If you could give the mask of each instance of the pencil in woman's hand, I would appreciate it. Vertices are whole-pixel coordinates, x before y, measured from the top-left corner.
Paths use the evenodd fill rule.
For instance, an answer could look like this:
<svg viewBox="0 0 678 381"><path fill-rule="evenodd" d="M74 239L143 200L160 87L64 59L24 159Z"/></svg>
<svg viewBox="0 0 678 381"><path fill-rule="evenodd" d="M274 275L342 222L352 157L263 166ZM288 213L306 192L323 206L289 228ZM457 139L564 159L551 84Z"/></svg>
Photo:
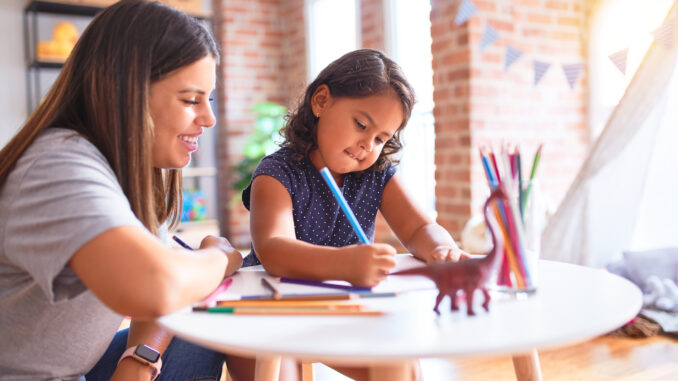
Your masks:
<svg viewBox="0 0 678 381"><path fill-rule="evenodd" d="M191 247L177 236L175 235L172 236L172 237L179 245L188 250L193 250L193 248Z"/></svg>

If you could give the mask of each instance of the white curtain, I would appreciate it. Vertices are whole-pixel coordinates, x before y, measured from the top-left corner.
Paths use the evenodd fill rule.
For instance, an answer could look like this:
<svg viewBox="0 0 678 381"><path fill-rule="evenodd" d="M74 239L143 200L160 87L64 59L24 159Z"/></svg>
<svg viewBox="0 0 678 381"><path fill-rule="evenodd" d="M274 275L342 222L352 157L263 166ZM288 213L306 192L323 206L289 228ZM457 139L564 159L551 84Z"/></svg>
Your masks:
<svg viewBox="0 0 678 381"><path fill-rule="evenodd" d="M658 145L678 147L678 141L668 141L678 126L678 92L678 74L675 69L678 61L678 28L674 28L673 46L667 47L657 42L653 44L603 131L593 146L563 201L542 235L542 258L599 267L621 257L623 251L631 248L635 240L642 236L649 240L654 236L656 245L669 245L678 239L678 223L675 218L678 214L678 186L670 178L678 177L678 149L659 149ZM672 170L668 173L657 173L651 170L654 162ZM675 5L666 19L675 20ZM649 232L664 232L659 239ZM666 166L666 159L673 160L676 165ZM654 207L654 214L649 217L646 211ZM644 227L639 229L638 221L643 221ZM669 189L658 189L667 185ZM654 223L656 228L648 227Z"/></svg>

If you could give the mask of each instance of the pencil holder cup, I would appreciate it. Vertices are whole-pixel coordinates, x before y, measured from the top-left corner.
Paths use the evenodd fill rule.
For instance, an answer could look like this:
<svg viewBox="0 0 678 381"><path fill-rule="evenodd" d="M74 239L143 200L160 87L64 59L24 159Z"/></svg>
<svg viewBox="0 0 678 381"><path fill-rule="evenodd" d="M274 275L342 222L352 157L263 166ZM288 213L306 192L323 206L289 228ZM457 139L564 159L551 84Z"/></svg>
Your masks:
<svg viewBox="0 0 678 381"><path fill-rule="evenodd" d="M541 255L541 235L546 222L545 211L545 204L538 180L532 180L533 195L528 201L525 210L524 219L526 255L526 267L530 270L531 280L531 287L532 291L536 291L539 280L539 259Z"/></svg>
<svg viewBox="0 0 678 381"><path fill-rule="evenodd" d="M503 239L503 253L502 260L490 282L490 288L503 293L512 294L528 295L537 291L539 280L539 260L541 249L541 232L543 225L542 210L539 199L539 190L534 190L534 197L521 208L520 201L512 199L510 203L496 205L496 212ZM537 183L533 184L533 188L538 187Z"/></svg>

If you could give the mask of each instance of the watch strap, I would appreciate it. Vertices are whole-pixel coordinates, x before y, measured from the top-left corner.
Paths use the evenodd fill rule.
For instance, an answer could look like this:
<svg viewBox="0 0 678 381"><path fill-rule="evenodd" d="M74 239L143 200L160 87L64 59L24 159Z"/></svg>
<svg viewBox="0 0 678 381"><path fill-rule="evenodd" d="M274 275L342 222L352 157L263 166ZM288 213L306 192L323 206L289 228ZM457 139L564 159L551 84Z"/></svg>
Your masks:
<svg viewBox="0 0 678 381"><path fill-rule="evenodd" d="M143 357L138 354L139 347L144 347L148 350L149 349L157 353L159 352L150 347L143 344L139 344L138 346L130 347L125 350L122 355L118 363L118 364L124 359L129 357L132 358L138 362L143 364L152 368L152 372L151 381L154 381L159 375L161 371L162 363L161 357L159 355L154 363L148 359Z"/></svg>

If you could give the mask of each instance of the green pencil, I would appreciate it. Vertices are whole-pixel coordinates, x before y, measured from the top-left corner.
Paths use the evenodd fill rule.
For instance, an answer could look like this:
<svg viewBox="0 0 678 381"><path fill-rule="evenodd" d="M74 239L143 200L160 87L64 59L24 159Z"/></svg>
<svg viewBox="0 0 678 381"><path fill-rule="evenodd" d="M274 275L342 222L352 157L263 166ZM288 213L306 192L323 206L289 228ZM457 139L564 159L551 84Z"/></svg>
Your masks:
<svg viewBox="0 0 678 381"><path fill-rule="evenodd" d="M528 199L531 192L533 179L534 179L537 167L539 163L542 148L544 144L540 144L535 154L529 179L527 187L521 201L520 209L522 215L524 215Z"/></svg>

